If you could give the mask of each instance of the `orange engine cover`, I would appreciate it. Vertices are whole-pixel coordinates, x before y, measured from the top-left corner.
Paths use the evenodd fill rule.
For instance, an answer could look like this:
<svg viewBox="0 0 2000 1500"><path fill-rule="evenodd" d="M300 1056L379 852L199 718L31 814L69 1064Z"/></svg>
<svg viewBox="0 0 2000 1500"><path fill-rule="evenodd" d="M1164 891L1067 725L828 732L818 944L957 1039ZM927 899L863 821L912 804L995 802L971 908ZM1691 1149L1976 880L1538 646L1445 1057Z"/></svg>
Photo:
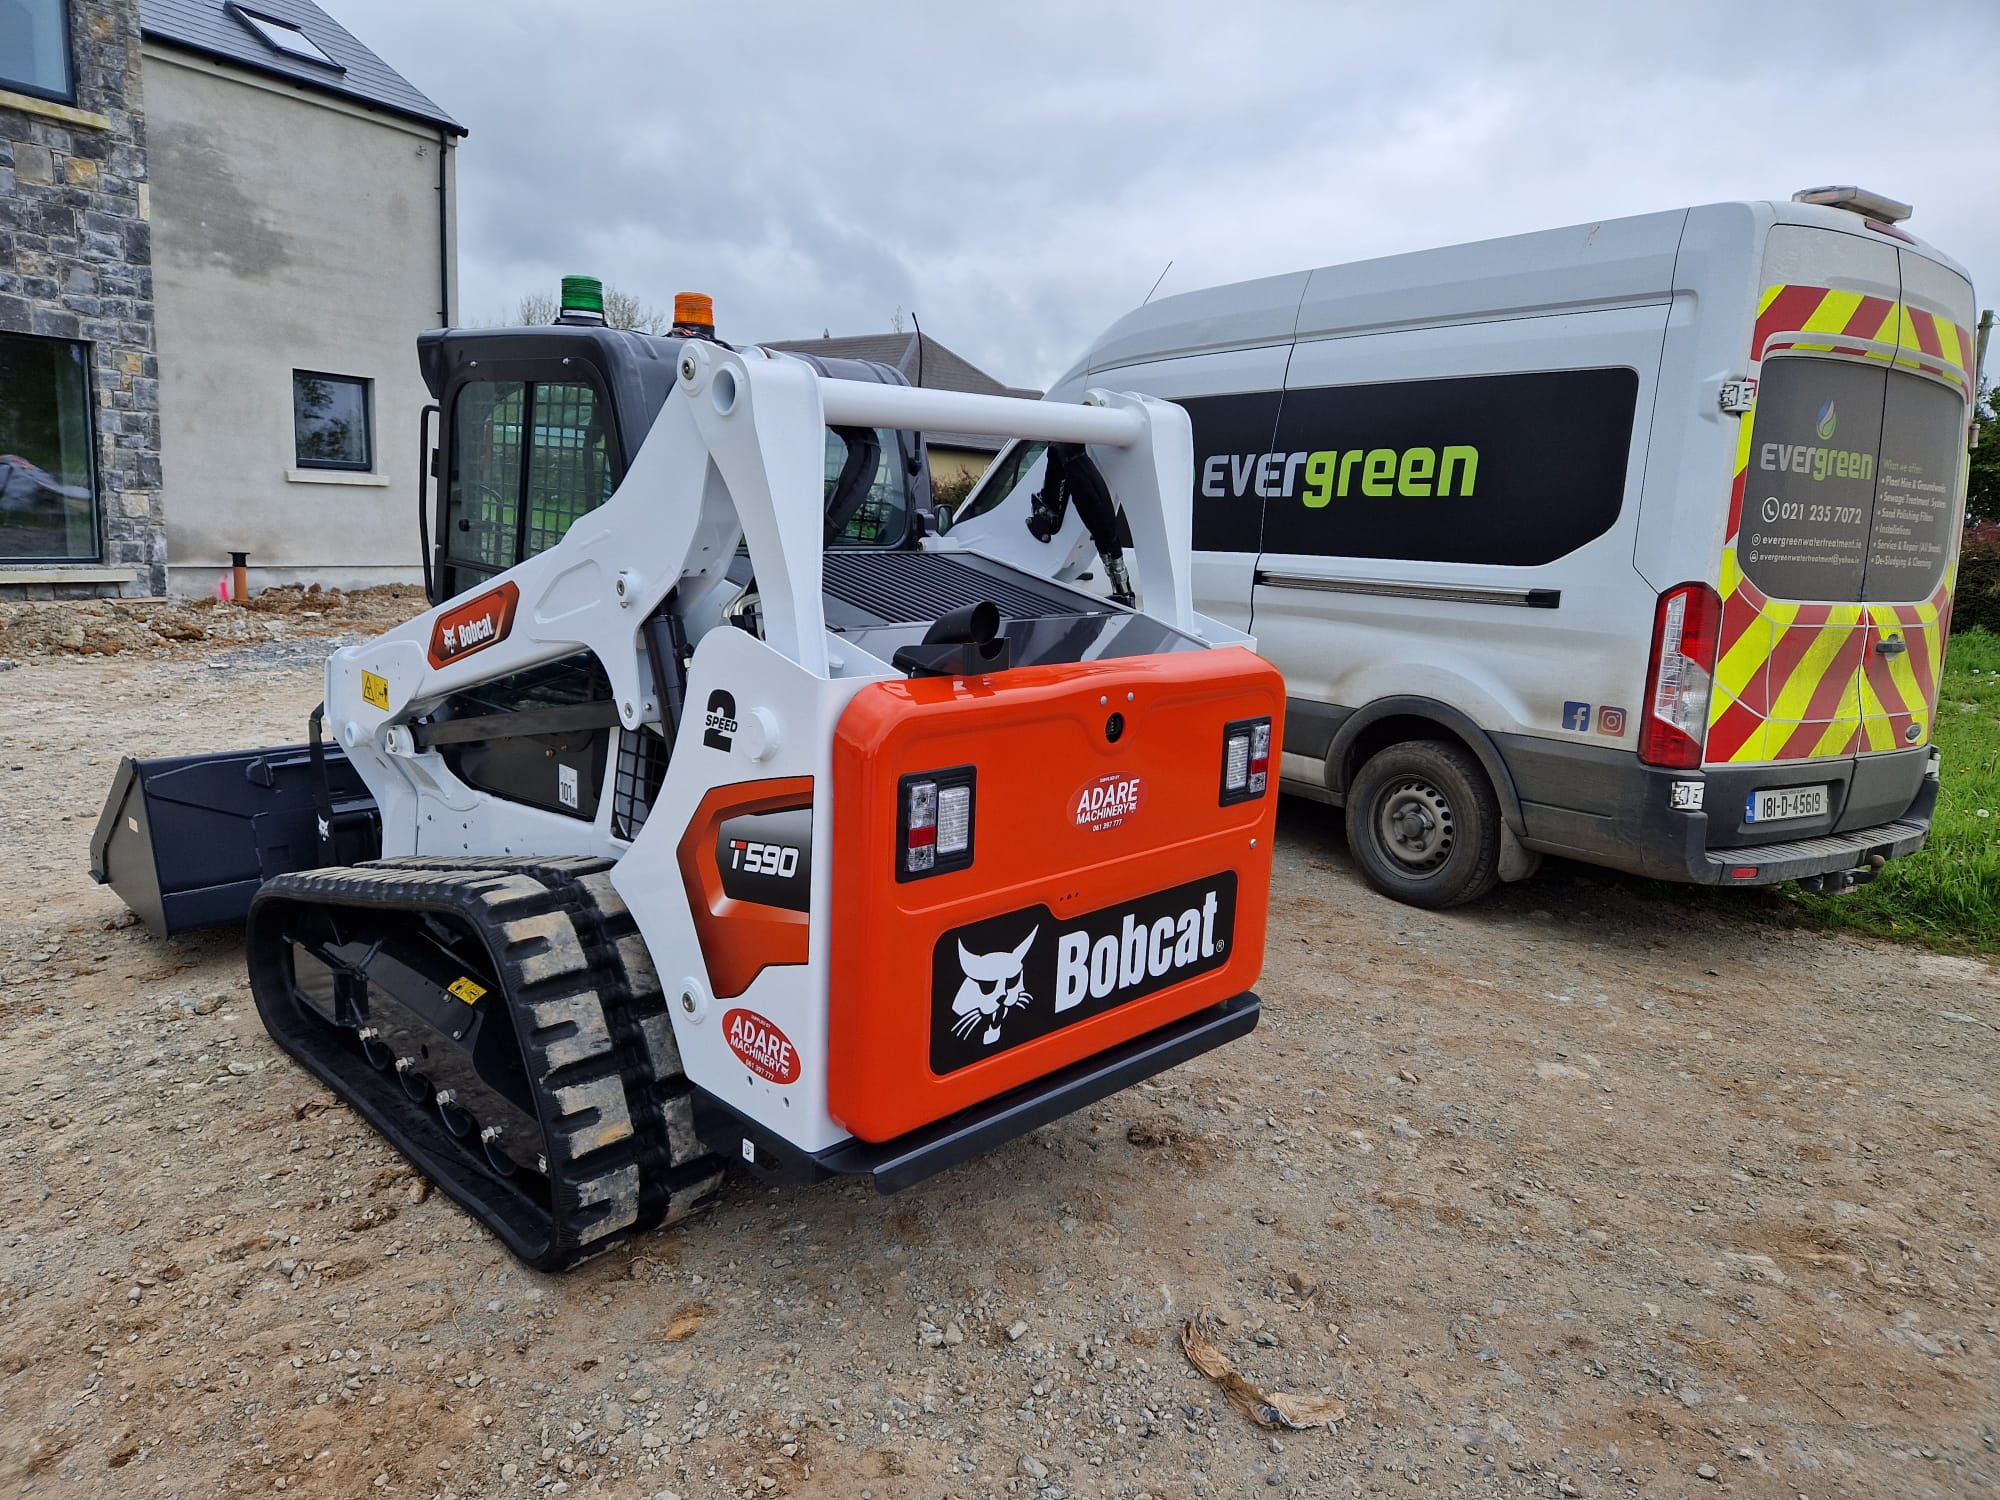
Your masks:
<svg viewBox="0 0 2000 1500"><path fill-rule="evenodd" d="M837 726L833 754L835 876L831 911L829 1103L833 1117L862 1140L886 1141L1247 990L1259 976L1264 944L1284 697L1279 673L1247 649L1223 649L1017 669L983 679L933 678L871 684L854 697ZM935 771L973 786L970 864L903 879L903 781ZM1225 803L1223 789L1225 727L1267 716L1271 721L1271 773L1263 796Z"/></svg>

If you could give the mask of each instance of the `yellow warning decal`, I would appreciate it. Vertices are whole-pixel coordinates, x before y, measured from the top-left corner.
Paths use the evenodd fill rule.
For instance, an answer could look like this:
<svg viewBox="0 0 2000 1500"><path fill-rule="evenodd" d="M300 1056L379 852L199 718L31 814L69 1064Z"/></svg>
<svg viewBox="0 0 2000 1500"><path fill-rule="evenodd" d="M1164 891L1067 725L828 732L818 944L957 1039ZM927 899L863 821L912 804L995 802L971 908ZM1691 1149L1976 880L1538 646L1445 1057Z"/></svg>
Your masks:
<svg viewBox="0 0 2000 1500"><path fill-rule="evenodd" d="M367 703L380 710L387 711L389 704L389 685L385 677L364 670L361 675L362 687L362 696Z"/></svg>
<svg viewBox="0 0 2000 1500"><path fill-rule="evenodd" d="M486 993L486 989L468 977L461 976L446 987L448 992L468 1005L474 1004Z"/></svg>

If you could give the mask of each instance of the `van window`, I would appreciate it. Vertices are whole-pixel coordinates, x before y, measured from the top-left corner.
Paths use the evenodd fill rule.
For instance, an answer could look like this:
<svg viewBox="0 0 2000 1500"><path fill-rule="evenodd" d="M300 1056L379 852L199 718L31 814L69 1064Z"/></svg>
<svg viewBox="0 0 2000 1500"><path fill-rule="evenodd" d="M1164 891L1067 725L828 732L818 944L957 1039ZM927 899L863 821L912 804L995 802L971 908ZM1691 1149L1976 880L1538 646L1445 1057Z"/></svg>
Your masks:
<svg viewBox="0 0 2000 1500"><path fill-rule="evenodd" d="M1262 500L1264 553L1534 566L1560 558L1611 530L1622 510L1638 383L1631 368L1599 368L1286 390L1270 452L1220 451L1204 441L1201 416L1196 414L1196 510L1224 511Z"/></svg>
<svg viewBox="0 0 2000 1500"><path fill-rule="evenodd" d="M1960 467L1965 455L1966 407L1958 393L1934 381L1896 370L1888 379L1863 599L1871 601L1912 602L1928 597L1942 580L1957 527L1956 504Z"/></svg>
<svg viewBox="0 0 2000 1500"><path fill-rule="evenodd" d="M1045 443L1018 440L1010 444L982 478L978 492L954 518L955 524L970 520L991 510L1014 492L1026 477L1040 483L1039 463L1046 449Z"/></svg>
<svg viewBox="0 0 2000 1500"><path fill-rule="evenodd" d="M1758 389L1740 527L1739 556L1748 580L1772 598L1814 602L1913 601L1930 595L1942 578L1949 551L1964 424L1964 402L1954 391L1922 377L1852 360L1794 357L1766 361Z"/></svg>

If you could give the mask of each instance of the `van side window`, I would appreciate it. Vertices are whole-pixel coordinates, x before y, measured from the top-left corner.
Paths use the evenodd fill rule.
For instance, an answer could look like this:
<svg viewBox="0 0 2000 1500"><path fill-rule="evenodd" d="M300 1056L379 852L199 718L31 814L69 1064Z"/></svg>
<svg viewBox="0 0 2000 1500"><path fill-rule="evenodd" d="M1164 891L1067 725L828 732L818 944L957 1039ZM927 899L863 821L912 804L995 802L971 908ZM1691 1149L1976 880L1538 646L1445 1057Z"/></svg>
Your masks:
<svg viewBox="0 0 2000 1500"><path fill-rule="evenodd" d="M1919 376L1858 360L1784 356L1766 361L1757 393L1737 550L1746 578L1773 599L1850 603L1866 600L1912 602L1929 596L1942 579L1953 537L1965 418L1965 402L1954 390Z"/></svg>
<svg viewBox="0 0 2000 1500"><path fill-rule="evenodd" d="M1031 479L1038 487L1042 478L1040 463L1047 444L1018 440L1011 444L982 477L976 494L970 498L954 520L961 523L983 514L997 506L1015 491L1025 479Z"/></svg>
<svg viewBox="0 0 2000 1500"><path fill-rule="evenodd" d="M1623 506L1639 376L1631 368L1599 368L1287 390L1273 441L1266 452L1222 452L1197 435L1196 515L1263 500L1263 552L1519 566L1549 563L1611 530Z"/></svg>

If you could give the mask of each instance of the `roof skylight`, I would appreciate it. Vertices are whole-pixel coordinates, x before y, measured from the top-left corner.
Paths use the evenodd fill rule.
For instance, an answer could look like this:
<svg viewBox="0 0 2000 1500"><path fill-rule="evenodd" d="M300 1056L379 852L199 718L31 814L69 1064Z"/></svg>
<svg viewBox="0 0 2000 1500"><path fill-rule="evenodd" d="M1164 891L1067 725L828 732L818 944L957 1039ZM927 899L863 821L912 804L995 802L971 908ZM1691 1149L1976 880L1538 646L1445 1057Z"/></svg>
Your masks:
<svg viewBox="0 0 2000 1500"><path fill-rule="evenodd" d="M234 5L231 11L263 41L275 50L303 60L344 72L344 68L331 57L297 25L251 11Z"/></svg>

